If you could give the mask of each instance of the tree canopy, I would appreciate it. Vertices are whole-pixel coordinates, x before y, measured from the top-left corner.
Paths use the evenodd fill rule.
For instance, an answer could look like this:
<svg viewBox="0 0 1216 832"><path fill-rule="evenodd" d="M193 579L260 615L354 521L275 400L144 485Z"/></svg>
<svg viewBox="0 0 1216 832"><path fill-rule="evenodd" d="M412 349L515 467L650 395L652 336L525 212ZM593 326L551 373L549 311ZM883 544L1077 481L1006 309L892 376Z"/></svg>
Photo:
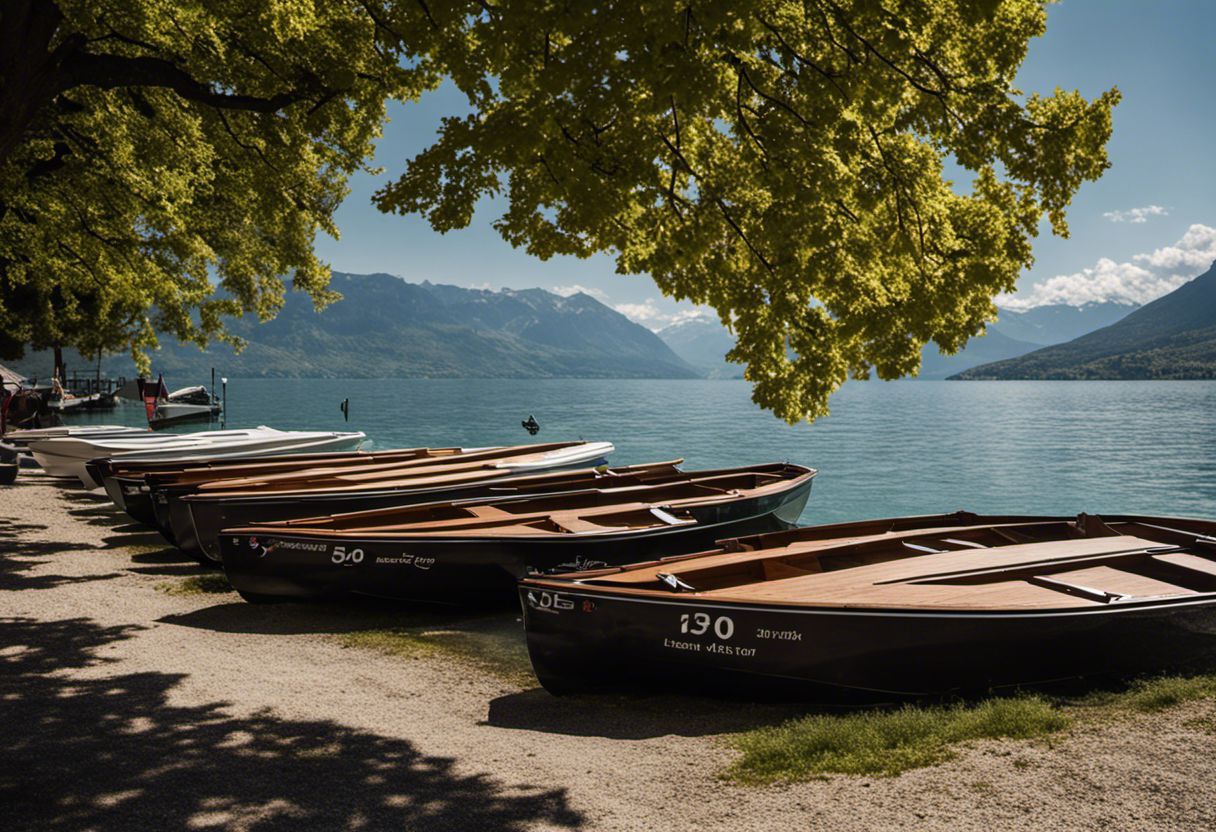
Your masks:
<svg viewBox="0 0 1216 832"><path fill-rule="evenodd" d="M925 342L954 352L995 316L994 295L1013 289L1042 219L1066 235L1065 209L1079 186L1104 172L1115 89L1089 102L1078 93L1024 94L1012 85L1029 43L1047 24L1043 0L794 0L551 3L542 0L190 2L0 0L0 216L0 324L18 344L104 333L110 342L147 346L156 328L193 341L222 333L222 316L253 310L269 316L281 301L283 274L324 304L327 272L310 250L317 229L333 233L332 213L381 126L385 98L409 99L449 77L469 99L471 115L447 118L437 139L376 195L381 210L423 214L439 232L466 226L480 197L502 193L508 207L495 224L505 240L541 258L610 252L622 274L650 274L664 294L712 307L739 339L730 358L745 363L756 401L789 421L823 415L829 394L851 376L893 378L916 371ZM215 295L207 271L215 273L225 295Z"/></svg>
<svg viewBox="0 0 1216 832"><path fill-rule="evenodd" d="M73 345L85 353L129 348L144 361L158 331L201 344L223 333L223 316L255 312L267 318L282 304L285 274L322 304L327 301L328 268L312 252L317 230L336 233L332 213L346 194L346 178L363 164L383 123L386 98L409 98L435 83L401 64L409 60L403 40L383 32L359 3L262 0L0 0L0 354L19 354L26 346Z"/></svg>

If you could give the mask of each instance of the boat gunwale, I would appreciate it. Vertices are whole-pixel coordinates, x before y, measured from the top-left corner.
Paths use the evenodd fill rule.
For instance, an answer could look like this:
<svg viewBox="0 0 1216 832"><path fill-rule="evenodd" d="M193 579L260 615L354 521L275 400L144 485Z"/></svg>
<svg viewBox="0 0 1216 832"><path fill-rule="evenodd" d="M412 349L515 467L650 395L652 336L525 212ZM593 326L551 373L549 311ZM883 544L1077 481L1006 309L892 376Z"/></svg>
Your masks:
<svg viewBox="0 0 1216 832"><path fill-rule="evenodd" d="M226 469L243 468L259 465L276 464L285 468L293 464L303 466L313 463L318 467L332 465L348 461L352 464L382 456L400 455L403 460L414 458L405 455L412 453L421 454L425 452L462 452L460 447L422 447L418 448L398 448L379 451L326 451L261 458L251 457L245 459L190 462L183 462L175 468L163 460L128 460L101 458L107 463L114 466L107 472L107 476L134 478L162 477L168 480L184 475L199 475L209 472L224 473ZM167 481L166 485L177 484Z"/></svg>
<svg viewBox="0 0 1216 832"><path fill-rule="evenodd" d="M520 591L533 588L603 600L611 599L704 606L726 605L736 609L836 612L854 614L981 617L1068 614L1101 611L1117 612L1148 607L1209 603L1216 599L1216 591L1116 598L1104 603L1083 605L1076 602L1049 607L1011 604L985 607L937 601L916 604L833 602L820 597L803 601L789 598L731 598L723 588L676 593L656 588L607 583L599 584L586 583L601 578L735 554L753 554L752 562L844 549L860 543L875 544L887 536L892 543L917 534L949 533L952 528L989 529L996 527L1076 522L1076 516L988 516L959 512L953 514L877 519L803 528L826 531L900 523L949 521L969 517L975 520L966 526L927 525L867 535L831 537L806 541L826 545L788 553L774 547L766 558L763 548L754 550L726 548L748 537L718 541L720 548L614 567L563 573L527 575L519 580ZM1216 526L1216 521L1199 518L1146 515L1100 515L1103 523L1129 523L1160 526L1165 530L1196 535L1197 540L1209 535L1169 527L1176 522ZM1066 565L1073 561L1062 558L1014 566L1010 569L1050 566L1057 561ZM1113 555L1127 557L1154 554L1146 546ZM743 587L766 583L763 579L737 585ZM791 536L800 529L768 535ZM811 574L831 574L862 566ZM1089 557L1096 562L1109 555L1097 554ZM906 583L914 586L921 578L909 578Z"/></svg>
<svg viewBox="0 0 1216 832"><path fill-rule="evenodd" d="M236 500L242 503L276 502L295 499L318 500L333 497L346 497L355 498L382 496L428 489L440 490L452 486L447 481L430 485L406 485L394 488L381 487L374 490L322 489L273 492L263 492L253 489L247 491L192 493L177 495L179 499L192 503L206 503ZM493 476L483 479L457 483L455 487L474 486L481 484L501 483L504 488L544 478L555 478L567 475L571 476L604 469L627 475L632 472L641 472L667 467L674 468L684 463L683 457L670 460L627 466L604 465L529 472L521 474Z"/></svg>
<svg viewBox="0 0 1216 832"><path fill-rule="evenodd" d="M404 543L412 541L422 543L483 544L516 543L533 545L545 543L568 543L579 539L611 540L678 533L692 528L707 529L721 524L716 522L704 523L694 520L677 525L657 524L634 528L605 527L604 531L567 531L533 535L519 534L471 534L464 536L454 534L400 531L373 532L365 528L334 529L271 523L225 528L219 531L220 536L261 535L278 539L339 540ZM819 471L791 463L773 463L778 465L801 470L797 475L738 493L727 493L659 502L617 503L599 507L606 513L621 510L663 509L669 505L679 508L702 508L760 499L767 496L782 495L810 486ZM555 494L510 496L414 504L405 508L420 511L430 507L451 506L465 508L540 499L555 500L576 494L595 493L596 488ZM554 512L538 512L534 515L521 515L515 526L550 518ZM745 472L762 466L743 466L736 470ZM286 522L294 523L316 518L302 518ZM363 512L351 512L332 516L340 517ZM393 509L375 509L371 512L388 511Z"/></svg>
<svg viewBox="0 0 1216 832"><path fill-rule="evenodd" d="M946 605L918 606L843 604L836 606L818 600L814 603L780 600L762 603L692 592L660 596L657 591L592 585L568 582L549 575L529 575L519 579L518 586L521 595L529 589L539 589L596 601L613 601L707 608L716 608L777 613L922 618L1036 618L1124 612L1149 609L1211 604L1216 602L1216 591L1189 595L1157 596L1090 606L974 608L952 607Z"/></svg>
<svg viewBox="0 0 1216 832"><path fill-rule="evenodd" d="M509 466L502 466L504 462L516 464L544 462L552 455L595 446L607 446L607 450L593 454L573 464L589 463L596 458L610 455L613 450L612 443L596 441L572 441L473 449L445 457L424 457L393 463L372 464L369 469L347 473L384 474L384 478L368 478L369 484L390 479L389 475L401 471L407 474L413 469L424 469L428 463L441 470L450 469L449 473L484 471L510 477L513 472ZM264 493L290 496L323 488L341 491L358 491L365 483L361 481L334 482L344 474L307 474L308 468L298 472L287 472L260 477L219 478L198 483L196 494L222 498L272 486L297 485ZM325 484L309 488L308 482L315 479ZM469 466L462 470L461 465Z"/></svg>

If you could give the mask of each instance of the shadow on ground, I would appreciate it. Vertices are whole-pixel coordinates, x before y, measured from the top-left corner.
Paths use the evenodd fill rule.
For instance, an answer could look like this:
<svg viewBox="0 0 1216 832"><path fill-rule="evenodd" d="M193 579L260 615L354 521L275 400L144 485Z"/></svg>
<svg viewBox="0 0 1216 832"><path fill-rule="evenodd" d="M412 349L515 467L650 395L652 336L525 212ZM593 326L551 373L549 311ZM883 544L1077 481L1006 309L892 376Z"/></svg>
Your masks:
<svg viewBox="0 0 1216 832"><path fill-rule="evenodd" d="M0 723L0 812L8 829L243 827L253 829L300 829L377 828L521 830L534 825L564 828L579 827L583 818L568 805L564 790L535 785L504 786L487 774L456 770L453 760L422 755L407 741L349 729L331 722L283 720L268 712L241 719L224 714L221 703L195 707L170 705L168 696L182 676L162 673L127 674L105 679L69 679L49 672L104 663L99 651L133 635L137 627L101 627L84 619L38 622L26 619L0 620L0 695L4 716Z"/></svg>
<svg viewBox="0 0 1216 832"><path fill-rule="evenodd" d="M43 525L18 523L5 519L0 519L0 591L51 589L61 585L119 578L119 573L110 573L79 576L71 576L52 574L30 574L34 568L48 562L39 558L58 554L81 547L77 544L50 541L24 540L24 534L43 532L47 527Z"/></svg>
<svg viewBox="0 0 1216 832"><path fill-rule="evenodd" d="M162 617L158 622L225 632L271 635L322 634L335 635L348 644L394 645L394 640L349 638L360 634L388 632L400 636L406 649L411 645L432 646L453 657L490 669L501 679L528 689L498 697L491 702L485 723L496 727L615 739L636 739L668 735L695 736L728 733L776 723L805 712L807 707L785 704L757 704L672 695L643 697L623 695L556 697L535 686L518 611L511 609L478 613L442 607L421 607L371 601L351 601L343 603L295 603L256 605L239 602L218 604L190 612Z"/></svg>
<svg viewBox="0 0 1216 832"><path fill-rule="evenodd" d="M537 688L498 697L490 702L486 724L498 727L569 735L602 737L610 739L634 740L665 736L702 736L732 733L775 724L808 712L806 705L757 703L671 695L649 696L608 695L555 697L542 689Z"/></svg>
<svg viewBox="0 0 1216 832"><path fill-rule="evenodd" d="M518 633L522 643L523 633L517 608L475 611L455 607L415 605L369 599L350 598L339 602L289 602L273 604L252 604L241 601L219 604L187 613L164 616L160 622L221 632L275 635L318 634L343 634L380 628L442 628L456 626L476 628L487 632Z"/></svg>
<svg viewBox="0 0 1216 832"><path fill-rule="evenodd" d="M73 518L84 521L90 525L101 526L111 528L130 527L146 532L146 528L132 523L129 517L116 509L113 505L97 505L86 508L71 508L66 512ZM76 502L74 496L71 501Z"/></svg>

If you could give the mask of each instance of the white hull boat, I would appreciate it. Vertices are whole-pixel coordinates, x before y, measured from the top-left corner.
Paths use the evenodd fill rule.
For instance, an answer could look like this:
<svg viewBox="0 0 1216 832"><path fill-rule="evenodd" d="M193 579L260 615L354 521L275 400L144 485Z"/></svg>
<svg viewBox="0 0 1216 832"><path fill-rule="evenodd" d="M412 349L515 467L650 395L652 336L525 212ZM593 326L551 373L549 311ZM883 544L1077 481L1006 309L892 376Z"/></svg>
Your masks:
<svg viewBox="0 0 1216 832"><path fill-rule="evenodd" d="M367 437L360 432L280 431L266 426L253 429L217 431L182 435L172 434L143 434L136 436L119 436L94 440L72 437L39 440L30 444L30 452L47 473L53 476L77 478L88 489L101 487L86 470L86 463L93 459L108 457L135 460L164 460L187 461L246 456L271 456L305 449L310 452L356 450Z"/></svg>
<svg viewBox="0 0 1216 832"><path fill-rule="evenodd" d="M218 416L222 413L222 407L218 404L188 404L168 402L157 405L149 422L151 427L156 428L171 424L193 421L206 421Z"/></svg>
<svg viewBox="0 0 1216 832"><path fill-rule="evenodd" d="M156 429L181 423L200 421L212 421L223 413L223 405L213 392L200 385L184 388L169 393L165 387L162 375L155 384L138 380L139 395L145 405L149 426Z"/></svg>
<svg viewBox="0 0 1216 832"><path fill-rule="evenodd" d="M95 439L123 436L150 435L149 431L145 428L110 425L92 425L88 426L65 426L45 428L16 430L3 434L3 442L25 448L31 442L44 439L73 437Z"/></svg>

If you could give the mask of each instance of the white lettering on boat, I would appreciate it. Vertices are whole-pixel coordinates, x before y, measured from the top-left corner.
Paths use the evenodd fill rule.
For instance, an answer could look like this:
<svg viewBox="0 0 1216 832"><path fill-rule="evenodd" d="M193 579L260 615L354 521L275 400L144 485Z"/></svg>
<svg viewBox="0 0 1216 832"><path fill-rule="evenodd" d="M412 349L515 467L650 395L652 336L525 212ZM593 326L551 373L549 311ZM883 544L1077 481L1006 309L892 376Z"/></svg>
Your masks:
<svg viewBox="0 0 1216 832"><path fill-rule="evenodd" d="M766 628L756 628L755 637L761 639L792 641L802 641L802 633L797 630L774 630Z"/></svg>
<svg viewBox="0 0 1216 832"><path fill-rule="evenodd" d="M247 538L248 546L259 553L259 556L264 556L276 550L290 550L325 553L329 551L329 544L318 542L272 539L267 539L260 541L256 536ZM233 544L239 544L240 538L233 537Z"/></svg>
<svg viewBox="0 0 1216 832"><path fill-rule="evenodd" d="M712 623L714 633L719 639L729 640L734 632L734 621L728 616L720 616L714 619L708 614L703 612L699 612L691 614L685 613L680 616L680 632L701 635L707 633Z"/></svg>
<svg viewBox="0 0 1216 832"><path fill-rule="evenodd" d="M422 570L428 570L434 566L437 558L421 556L410 554L402 554L401 556L393 557L377 557L375 563L379 565L411 565Z"/></svg>
<svg viewBox="0 0 1216 832"><path fill-rule="evenodd" d="M756 653L756 648L750 648L739 646L729 645L713 642L706 646L706 652L720 655L724 655L744 657L753 657Z"/></svg>
<svg viewBox="0 0 1216 832"><path fill-rule="evenodd" d="M557 593L541 590L529 590L525 596L529 607L540 612L556 613L561 611L574 609L575 604L572 600Z"/></svg>
<svg viewBox="0 0 1216 832"><path fill-rule="evenodd" d="M547 571L554 572L579 571L585 571L603 568L607 566L607 562L598 560L593 560L578 554L573 561L558 564L552 569Z"/></svg>
<svg viewBox="0 0 1216 832"><path fill-rule="evenodd" d="M274 542L274 547L278 549L282 549L311 552L327 552L329 544L316 542L285 540L279 540Z"/></svg>
<svg viewBox="0 0 1216 832"><path fill-rule="evenodd" d="M700 652L702 648L701 644L696 642L678 641L666 638L664 640L664 647L672 649L696 652Z"/></svg>
<svg viewBox="0 0 1216 832"><path fill-rule="evenodd" d="M346 548L343 544L343 546L334 546L331 560L335 565L351 566L362 562L364 558L364 551L360 548L353 548L347 553Z"/></svg>

